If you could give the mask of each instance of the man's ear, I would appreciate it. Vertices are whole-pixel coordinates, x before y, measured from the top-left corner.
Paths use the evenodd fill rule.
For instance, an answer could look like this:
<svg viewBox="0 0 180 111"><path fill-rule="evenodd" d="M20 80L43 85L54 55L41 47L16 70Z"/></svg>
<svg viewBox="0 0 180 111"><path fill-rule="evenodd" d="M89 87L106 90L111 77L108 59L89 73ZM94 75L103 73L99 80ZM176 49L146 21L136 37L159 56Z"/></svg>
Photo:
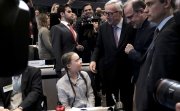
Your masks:
<svg viewBox="0 0 180 111"><path fill-rule="evenodd" d="M164 3L164 7L166 8L171 7L171 1L173 0L165 0Z"/></svg>
<svg viewBox="0 0 180 111"><path fill-rule="evenodd" d="M71 68L69 63L68 65L67 63L67 67L68 69Z"/></svg>
<svg viewBox="0 0 180 111"><path fill-rule="evenodd" d="M60 12L61 17L64 17L64 13L62 12Z"/></svg>

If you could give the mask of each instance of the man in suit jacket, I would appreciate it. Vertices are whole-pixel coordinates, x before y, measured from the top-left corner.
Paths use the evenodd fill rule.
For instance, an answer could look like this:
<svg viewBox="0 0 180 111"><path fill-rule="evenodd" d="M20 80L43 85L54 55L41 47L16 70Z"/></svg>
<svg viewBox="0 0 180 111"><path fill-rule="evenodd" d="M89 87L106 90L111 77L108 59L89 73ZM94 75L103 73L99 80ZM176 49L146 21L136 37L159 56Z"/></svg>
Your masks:
<svg viewBox="0 0 180 111"><path fill-rule="evenodd" d="M78 44L77 39L77 34L74 30L72 31L71 32L69 24L72 23L73 19L73 14L71 9L69 5L65 4L67 5L60 6L58 10L58 14L60 14L61 18L61 23L60 23L57 25L52 26L50 32L52 39L52 47L55 58L56 59L55 64L55 68L56 72L60 78L62 76L61 73L62 66L61 59L61 58L63 54L68 52L73 51L78 52L76 51L81 51L83 50L83 46Z"/></svg>
<svg viewBox="0 0 180 111"><path fill-rule="evenodd" d="M155 97L154 92L156 88L157 81L162 78L166 78L173 79L179 81L180 79L179 75L180 71L179 68L180 58L180 37L178 33L179 33L175 23L174 18L172 15L173 13L173 9L175 5L174 0L145 0L146 5L145 12L147 13L148 17L149 20L157 23L158 25L156 31L160 33L158 33L154 35L153 41L147 51L146 56L144 59L144 62L141 67L138 79L136 83L135 102L137 111L169 111L173 110L163 106L158 103L157 102L154 97Z"/></svg>
<svg viewBox="0 0 180 111"><path fill-rule="evenodd" d="M42 99L42 95L43 95L42 91L42 87L41 74L40 70L36 68L31 67L27 67L27 69L20 75L16 77L19 77L18 82L18 84L20 80L19 90L20 89L19 91L15 90L15 87L12 86L15 84L14 79L13 81L14 76L12 77L0 78L0 106L2 106L6 109L7 109L14 111L41 111L42 109L41 105ZM21 92L22 96L17 96L20 97L14 100L13 99L14 96L15 98L15 95L20 94ZM21 101L20 98L23 101L18 104L16 103L20 101ZM15 102L12 101L17 101Z"/></svg>
<svg viewBox="0 0 180 111"><path fill-rule="evenodd" d="M146 6L144 2L140 0L135 0L131 1L127 1L124 6L124 14L126 18L128 23L129 23L134 26L133 27L137 29L136 36L134 39L134 43L132 44L128 43L125 49L125 52L132 61L133 68L133 72L132 83L135 83L137 79L139 72L139 70L142 58L143 57L151 42L153 38L155 27L156 29L156 25L153 23L148 21L146 13L144 13L144 10Z"/></svg>
<svg viewBox="0 0 180 111"><path fill-rule="evenodd" d="M127 54L125 54L124 49L126 45L129 42L130 38L128 37L133 37L133 35L128 35L130 34L134 34L132 29L124 20L122 16L122 4L123 3L119 2L110 1L105 4L105 13L107 17L108 21L100 26L97 39L96 46L93 53L91 62L90 63L90 67L91 71L96 72L96 64L99 60L103 63L99 63L103 66L101 68L103 79L104 82L105 80L105 89L107 106L111 106L115 104L112 98L112 94L114 94L117 101L121 100L124 104L124 106L126 111L131 111L132 106L132 87L130 81L131 76L130 72L130 68ZM118 97L119 89L120 91L120 100ZM113 29L118 31L113 32ZM117 32L115 35L113 34L116 32Z"/></svg>

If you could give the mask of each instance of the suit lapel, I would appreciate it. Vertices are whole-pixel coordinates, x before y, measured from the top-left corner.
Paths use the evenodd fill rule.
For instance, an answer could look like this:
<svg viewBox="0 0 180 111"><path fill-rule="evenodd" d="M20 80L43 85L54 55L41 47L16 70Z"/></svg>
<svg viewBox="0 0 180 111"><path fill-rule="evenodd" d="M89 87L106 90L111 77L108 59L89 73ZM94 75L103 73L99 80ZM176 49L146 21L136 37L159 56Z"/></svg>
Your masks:
<svg viewBox="0 0 180 111"><path fill-rule="evenodd" d="M110 38L109 44L110 43L112 43L113 47L117 48L116 45L114 35L113 29L112 24L111 26L108 22L107 25L108 25L107 32L108 36L106 36Z"/></svg>
<svg viewBox="0 0 180 111"><path fill-rule="evenodd" d="M157 39L159 39L159 37L161 37L161 32L163 32L164 29L166 29L166 28L170 23L172 23L174 19L172 18L165 24L162 29L159 31L158 35L156 35L156 37L155 37L155 34L153 38L154 38L147 50L146 53L143 55L142 59L140 60L145 61L147 59L147 56L149 52L154 46L156 44ZM155 37L155 38L154 37Z"/></svg>
<svg viewBox="0 0 180 111"><path fill-rule="evenodd" d="M125 21L123 21L123 25L122 26L120 38L118 46L119 49L124 48L124 47L127 43L127 39L128 40L130 36L128 36L127 37L128 33L133 33L128 30L129 29L131 28L128 28L128 24L125 23Z"/></svg>
<svg viewBox="0 0 180 111"><path fill-rule="evenodd" d="M28 68L22 73L21 84L21 88L22 94L25 89L28 81L28 76L29 78L28 73Z"/></svg>
<svg viewBox="0 0 180 111"><path fill-rule="evenodd" d="M4 107L8 107L11 95L12 91L4 92L3 87L5 86L13 84L12 83L12 78L10 77L6 78L0 78L0 82L1 90L2 96L1 94L3 102L4 106Z"/></svg>
<svg viewBox="0 0 180 111"><path fill-rule="evenodd" d="M75 41L73 35L70 30L71 29L67 29L69 28L62 23L61 23L59 24L58 25L58 26L60 29L61 30L66 33L66 34L70 36L71 40L75 43L77 42ZM64 36L66 36L65 34Z"/></svg>
<svg viewBox="0 0 180 111"><path fill-rule="evenodd" d="M123 23L121 31L120 39L118 45L118 47L121 47L124 41L126 34L126 26L124 22Z"/></svg>

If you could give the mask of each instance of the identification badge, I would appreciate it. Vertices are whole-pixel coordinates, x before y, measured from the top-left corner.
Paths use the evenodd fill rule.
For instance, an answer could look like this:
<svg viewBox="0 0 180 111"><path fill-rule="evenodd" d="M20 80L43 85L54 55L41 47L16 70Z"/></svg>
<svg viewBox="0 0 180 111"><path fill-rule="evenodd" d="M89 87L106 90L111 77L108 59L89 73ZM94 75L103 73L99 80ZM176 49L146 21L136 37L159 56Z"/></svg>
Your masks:
<svg viewBox="0 0 180 111"><path fill-rule="evenodd" d="M13 89L13 85L11 84L3 87L3 92L5 93L9 91L12 91Z"/></svg>

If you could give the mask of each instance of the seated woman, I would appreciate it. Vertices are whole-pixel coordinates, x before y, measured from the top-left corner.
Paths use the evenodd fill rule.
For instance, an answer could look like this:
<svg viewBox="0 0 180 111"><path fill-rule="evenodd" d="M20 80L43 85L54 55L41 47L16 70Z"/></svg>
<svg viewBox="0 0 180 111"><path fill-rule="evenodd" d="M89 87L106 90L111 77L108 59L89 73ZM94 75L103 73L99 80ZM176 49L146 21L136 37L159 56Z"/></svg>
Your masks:
<svg viewBox="0 0 180 111"><path fill-rule="evenodd" d="M87 72L81 71L82 63L81 57L80 59L78 55L78 54L74 52L70 52L64 54L61 59L66 72L64 76L58 80L57 84L56 85L58 93L58 98L59 100L65 108L66 110L71 108L74 107L80 108L89 107L93 107L95 103L95 101L92 87L91 86L91 81L89 75L88 76Z"/></svg>

